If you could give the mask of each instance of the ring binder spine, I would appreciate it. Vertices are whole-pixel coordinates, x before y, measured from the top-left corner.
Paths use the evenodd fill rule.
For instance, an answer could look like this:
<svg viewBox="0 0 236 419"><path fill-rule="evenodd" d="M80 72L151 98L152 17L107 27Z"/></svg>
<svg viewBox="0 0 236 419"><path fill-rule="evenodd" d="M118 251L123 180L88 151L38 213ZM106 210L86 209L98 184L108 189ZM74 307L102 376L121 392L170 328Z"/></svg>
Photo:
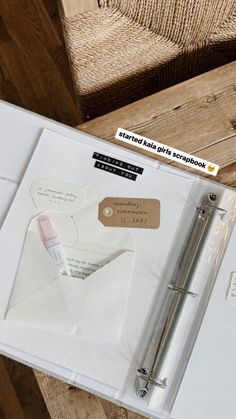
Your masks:
<svg viewBox="0 0 236 419"><path fill-rule="evenodd" d="M170 301L163 323L164 325L154 358L151 362L147 359L144 359L144 366L140 367L137 372L136 383L136 393L138 397L143 398L147 395L153 386L158 387L164 390L167 386L167 377L161 378L159 375L164 362L165 362L165 356L170 345L175 328L178 321L185 298L191 297L196 298L199 296L191 289L190 290L192 277L195 269L212 221L216 211L221 211L223 216L227 211L217 206L217 196L213 193L208 193L203 199L201 204L196 207L196 215L193 221L193 224L186 243L183 250L181 259L175 275L174 281L168 285L168 289L173 292L173 297ZM151 364L150 368L146 367Z"/></svg>

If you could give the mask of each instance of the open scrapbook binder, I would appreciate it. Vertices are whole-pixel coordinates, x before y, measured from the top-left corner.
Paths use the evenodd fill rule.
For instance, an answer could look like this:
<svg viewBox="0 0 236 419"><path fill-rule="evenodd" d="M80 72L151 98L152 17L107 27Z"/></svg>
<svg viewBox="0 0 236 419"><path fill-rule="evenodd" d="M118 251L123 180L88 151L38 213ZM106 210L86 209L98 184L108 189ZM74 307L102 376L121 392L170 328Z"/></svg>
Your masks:
<svg viewBox="0 0 236 419"><path fill-rule="evenodd" d="M153 418L171 417L181 385L211 294L224 253L235 222L236 194L234 190L135 154L116 146L70 130L57 132L55 127L47 126L37 137L38 143L14 200L1 229L0 238L1 295L0 300L0 329L1 351L45 370L68 381ZM63 275L46 250L41 236L39 219L43 216L49 218L60 236L70 268L70 275ZM117 205L123 205L119 222L128 222L128 226L104 225L99 214L101 203L108 198L113 200L101 213L110 223ZM138 200L145 201L145 211L127 213L127 205L137 204ZM151 211L152 201L159 201L159 210ZM145 222L145 216L154 226L147 228L139 225ZM127 214L133 214L130 220Z"/></svg>

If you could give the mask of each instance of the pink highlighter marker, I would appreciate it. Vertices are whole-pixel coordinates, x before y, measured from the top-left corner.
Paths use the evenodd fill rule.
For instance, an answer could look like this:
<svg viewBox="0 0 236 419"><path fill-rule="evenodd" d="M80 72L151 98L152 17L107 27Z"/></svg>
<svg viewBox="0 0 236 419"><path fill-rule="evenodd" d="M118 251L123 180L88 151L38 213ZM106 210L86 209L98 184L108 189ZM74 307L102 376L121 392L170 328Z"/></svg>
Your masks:
<svg viewBox="0 0 236 419"><path fill-rule="evenodd" d="M66 258L62 243L56 231L55 230L49 217L45 215L43 215L38 218L38 220L41 233L42 239L47 250L50 255L60 268L60 273L66 275L71 275L70 269Z"/></svg>

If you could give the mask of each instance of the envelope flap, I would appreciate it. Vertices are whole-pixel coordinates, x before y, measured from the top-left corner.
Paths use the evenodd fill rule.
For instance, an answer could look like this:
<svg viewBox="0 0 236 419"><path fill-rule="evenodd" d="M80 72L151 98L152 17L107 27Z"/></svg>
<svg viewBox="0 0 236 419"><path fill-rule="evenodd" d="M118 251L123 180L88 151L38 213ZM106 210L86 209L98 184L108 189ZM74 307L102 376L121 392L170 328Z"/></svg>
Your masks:
<svg viewBox="0 0 236 419"><path fill-rule="evenodd" d="M98 338L107 334L107 339L118 338L122 328L123 320L128 298L133 267L134 257L134 252L123 252L84 280L61 276L59 282L63 302L66 307L71 319L71 323L74 333L80 333Z"/></svg>
<svg viewBox="0 0 236 419"><path fill-rule="evenodd" d="M28 231L26 235L24 246L21 257L21 261L17 272L9 307L12 307L35 293L46 286L58 276L58 270L54 262L49 258L45 249L42 243L34 232Z"/></svg>
<svg viewBox="0 0 236 419"><path fill-rule="evenodd" d="M134 258L134 252L124 252L89 277L84 280L67 276L59 275L46 286L42 287L30 295L25 295L24 299L17 302L17 298L14 299L15 305L11 303L7 316L7 320L17 323L22 323L36 327L55 330L75 334L83 335L92 339L104 339L109 341L118 342L122 328L124 315L127 303ZM33 282L34 277L30 277L26 283Z"/></svg>
<svg viewBox="0 0 236 419"><path fill-rule="evenodd" d="M60 286L64 297L69 309L74 308L77 312L78 302L78 297L87 309L89 308L94 311L95 306L102 306L105 302L106 306L109 301L113 304L114 296L118 298L123 298L126 293L129 286L130 276L133 267L134 253L130 251L124 251L95 272L87 277L86 279L75 278L60 276Z"/></svg>

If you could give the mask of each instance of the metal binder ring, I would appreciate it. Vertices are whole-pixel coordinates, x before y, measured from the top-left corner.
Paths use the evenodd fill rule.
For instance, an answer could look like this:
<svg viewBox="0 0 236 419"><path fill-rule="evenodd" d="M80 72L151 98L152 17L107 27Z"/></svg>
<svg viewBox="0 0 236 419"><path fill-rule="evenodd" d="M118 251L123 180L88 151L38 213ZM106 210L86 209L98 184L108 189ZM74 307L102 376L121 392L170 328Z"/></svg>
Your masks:
<svg viewBox="0 0 236 419"><path fill-rule="evenodd" d="M222 212L223 213L222 216L226 214L227 212L227 210L223 209L224 208L214 206L214 205L207 204L203 203L205 204L200 204L197 206L197 210L200 211L202 210L203 212L205 207L214 209Z"/></svg>
<svg viewBox="0 0 236 419"><path fill-rule="evenodd" d="M172 290L172 291L180 293L185 295L189 295L193 297L194 298L196 298L198 295L197 294L190 291L184 289L173 284L169 284L168 287L168 289Z"/></svg>
<svg viewBox="0 0 236 419"><path fill-rule="evenodd" d="M139 376L139 378L146 382L148 384L164 389L168 386L167 385L166 379L160 380L156 380L152 378L150 374L141 373ZM143 370L144 369L141 369L137 371L139 372ZM138 390L142 390L144 389L143 387Z"/></svg>

